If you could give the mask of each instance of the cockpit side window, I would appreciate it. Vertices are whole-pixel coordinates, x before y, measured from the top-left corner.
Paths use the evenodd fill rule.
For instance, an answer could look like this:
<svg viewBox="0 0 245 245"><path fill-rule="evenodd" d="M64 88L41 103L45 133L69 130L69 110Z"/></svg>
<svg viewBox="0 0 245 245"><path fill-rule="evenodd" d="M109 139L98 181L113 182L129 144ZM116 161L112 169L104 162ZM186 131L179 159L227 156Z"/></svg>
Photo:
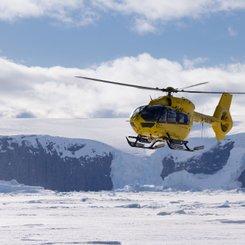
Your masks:
<svg viewBox="0 0 245 245"><path fill-rule="evenodd" d="M185 124L185 125L189 123L189 116L186 114L179 112L178 111L178 115L177 120L179 124Z"/></svg>
<svg viewBox="0 0 245 245"><path fill-rule="evenodd" d="M177 122L176 118L177 120L177 115L176 111L169 109L167 115L167 123L176 123Z"/></svg>
<svg viewBox="0 0 245 245"><path fill-rule="evenodd" d="M160 113L158 121L160 123L167 123L167 109L165 108L163 108Z"/></svg>
<svg viewBox="0 0 245 245"><path fill-rule="evenodd" d="M160 111L162 112L160 113L158 122L160 123L179 124L187 125L189 122L189 116L187 114L180 112L179 111L168 108L163 108L165 109Z"/></svg>

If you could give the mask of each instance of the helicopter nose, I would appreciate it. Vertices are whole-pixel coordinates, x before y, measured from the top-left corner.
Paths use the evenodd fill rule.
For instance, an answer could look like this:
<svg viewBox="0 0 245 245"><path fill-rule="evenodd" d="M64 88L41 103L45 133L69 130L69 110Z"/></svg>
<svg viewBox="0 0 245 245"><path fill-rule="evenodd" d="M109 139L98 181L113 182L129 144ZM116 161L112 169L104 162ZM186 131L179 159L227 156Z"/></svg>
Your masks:
<svg viewBox="0 0 245 245"><path fill-rule="evenodd" d="M139 116L138 112L137 114L134 114L134 115L130 117L130 125L134 128L136 128L136 121Z"/></svg>
<svg viewBox="0 0 245 245"><path fill-rule="evenodd" d="M135 130L137 127L137 122L139 118L139 113L133 113L135 114L131 115L130 119L130 123L131 127Z"/></svg>

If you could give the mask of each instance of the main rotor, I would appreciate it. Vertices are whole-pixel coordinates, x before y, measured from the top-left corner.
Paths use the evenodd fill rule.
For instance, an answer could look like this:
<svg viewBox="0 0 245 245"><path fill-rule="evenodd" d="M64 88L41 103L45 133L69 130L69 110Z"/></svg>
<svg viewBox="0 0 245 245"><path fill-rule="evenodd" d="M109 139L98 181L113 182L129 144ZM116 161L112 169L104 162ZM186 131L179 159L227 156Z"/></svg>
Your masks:
<svg viewBox="0 0 245 245"><path fill-rule="evenodd" d="M152 87L138 85L125 83L100 79L83 76L76 76L74 77L79 78L97 82L111 84L115 85L131 87L144 90L149 90L165 92L170 96L173 94L171 93L180 93L178 92L185 93L205 94L220 94L224 93L235 94L245 94L245 92L232 92L212 91L205 91L187 90L187 89L202 85L209 83L209 82L206 81L206 82L197 83L183 88L178 88L168 87L164 88Z"/></svg>

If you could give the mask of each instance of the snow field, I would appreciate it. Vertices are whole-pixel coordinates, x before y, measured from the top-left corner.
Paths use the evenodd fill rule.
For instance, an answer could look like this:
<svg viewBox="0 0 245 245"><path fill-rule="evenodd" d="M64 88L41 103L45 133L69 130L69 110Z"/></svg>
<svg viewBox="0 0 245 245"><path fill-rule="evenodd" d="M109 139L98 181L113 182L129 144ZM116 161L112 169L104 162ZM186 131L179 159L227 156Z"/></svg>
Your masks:
<svg viewBox="0 0 245 245"><path fill-rule="evenodd" d="M1 201L0 206L0 244L208 244L244 244L245 236L245 202L244 193L239 191L214 191L192 192L127 192L123 191L111 192L86 192L60 193L40 190L36 193L20 193L20 191L0 194Z"/></svg>
<svg viewBox="0 0 245 245"><path fill-rule="evenodd" d="M5 135L22 134L46 134L77 138L90 138L111 145L117 149L130 154L118 154L112 165L113 184L117 188L122 188L125 184L132 185L113 192L89 192L57 193L44 190L38 187L28 187L21 185L14 181L10 182L0 181L0 244L135 244L182 244L203 244L213 245L244 244L245 238L245 197L244 192L236 190L232 191L223 191L181 192L169 190L162 191L163 187L170 186L176 188L186 186L190 189L201 190L212 187L218 188L239 188L238 183L233 182L244 167L244 159L245 135L239 139L234 136L229 137L236 141L234 150L232 150L231 159L225 168L212 176L187 174L185 171L174 173L165 179L164 184L159 175L162 167L161 162L163 155L172 154L167 148L148 154L148 151L129 148L123 136L131 134L129 125L123 119L55 120L26 119L20 120L11 120L0 121L0 133ZM190 139L192 145L205 144L205 150L209 150L216 142L212 139ZM178 160L186 160L191 155L181 152L174 151L174 157ZM81 154L89 153L94 146L94 142L77 153ZM215 183L216 179L222 180L221 184ZM104 152L105 148L100 145L100 151ZM46 140L41 143L46 144Z"/></svg>

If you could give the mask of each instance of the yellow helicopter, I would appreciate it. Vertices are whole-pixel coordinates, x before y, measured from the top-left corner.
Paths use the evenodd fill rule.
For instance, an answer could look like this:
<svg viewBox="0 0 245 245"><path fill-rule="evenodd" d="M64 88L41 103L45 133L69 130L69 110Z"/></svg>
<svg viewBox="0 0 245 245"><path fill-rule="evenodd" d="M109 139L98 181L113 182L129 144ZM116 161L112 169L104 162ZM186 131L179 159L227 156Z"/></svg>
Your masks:
<svg viewBox="0 0 245 245"><path fill-rule="evenodd" d="M151 149L156 149L165 146L165 141L170 149L178 150L191 151L201 150L205 146L197 146L191 149L188 145L188 141L186 140L192 128L193 122L198 122L211 124L218 141L223 140L228 132L232 129L233 123L230 112L230 107L232 99L232 94L245 94L245 92L217 92L185 90L190 88L208 83L209 82L204 82L192 85L181 89L177 89L170 87L165 88L151 87L137 85L117 82L82 76L75 76L78 78L99 82L136 88L139 89L159 91L168 93L167 95L151 100L148 105L141 106L136 109L135 110L130 117L130 124L138 136L130 136L126 137L128 144L132 147ZM195 106L189 99L176 97L171 94L179 92L186 93L215 94L222 94L219 102L214 112L213 116L206 115L195 111Z"/></svg>

